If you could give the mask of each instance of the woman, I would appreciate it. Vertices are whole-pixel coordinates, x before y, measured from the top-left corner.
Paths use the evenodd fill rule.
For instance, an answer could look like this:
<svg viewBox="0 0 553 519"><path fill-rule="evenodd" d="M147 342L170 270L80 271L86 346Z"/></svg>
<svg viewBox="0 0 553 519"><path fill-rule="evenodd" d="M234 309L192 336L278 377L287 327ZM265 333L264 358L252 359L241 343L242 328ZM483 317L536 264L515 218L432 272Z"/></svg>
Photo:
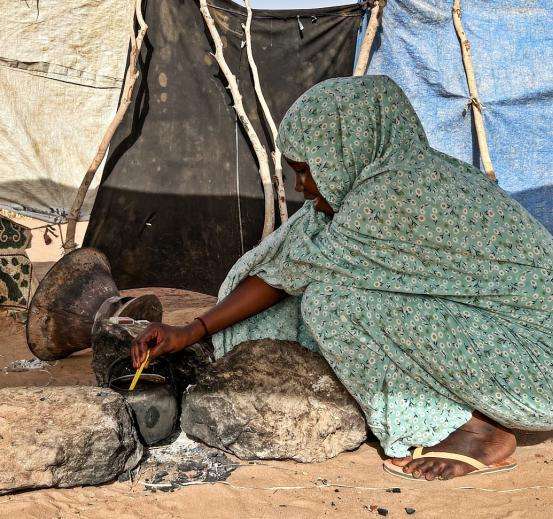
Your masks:
<svg viewBox="0 0 553 519"><path fill-rule="evenodd" d="M330 79L310 89L289 110L280 126L278 145L297 175L296 187L308 201L292 218L236 263L220 289L218 305L188 326L178 328L152 324L131 348L135 368L145 359L146 349L152 345L151 358L184 348L211 333L217 358L242 341L267 337L296 341L321 353L363 410L369 426L390 458L384 469L406 478L446 479L474 472L508 470L515 466L509 458L516 448L512 429L553 430L552 237L525 210L475 168L431 149L415 112L399 87L386 76Z"/></svg>

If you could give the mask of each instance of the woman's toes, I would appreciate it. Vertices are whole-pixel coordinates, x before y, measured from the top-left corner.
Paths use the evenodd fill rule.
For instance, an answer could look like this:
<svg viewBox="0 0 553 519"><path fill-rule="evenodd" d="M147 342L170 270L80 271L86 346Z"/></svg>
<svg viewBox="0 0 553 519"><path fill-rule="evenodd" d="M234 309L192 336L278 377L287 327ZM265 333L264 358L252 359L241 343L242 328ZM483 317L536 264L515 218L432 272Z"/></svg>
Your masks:
<svg viewBox="0 0 553 519"><path fill-rule="evenodd" d="M406 464L403 468L403 472L409 474L413 474L416 470L420 476L420 472L421 474L420 467L423 463L426 460L411 460L410 462Z"/></svg>
<svg viewBox="0 0 553 519"><path fill-rule="evenodd" d="M447 465L444 469L441 474L441 479L446 480L452 479L455 475L454 471L454 467L450 465Z"/></svg>
<svg viewBox="0 0 553 519"><path fill-rule="evenodd" d="M402 467L406 466L412 459L409 455L408 457L400 458L391 458L392 463L397 466Z"/></svg>
<svg viewBox="0 0 553 519"><path fill-rule="evenodd" d="M428 460L424 459L414 460L404 467L404 472L411 474L415 479L423 478L427 469L431 466L432 462Z"/></svg>
<svg viewBox="0 0 553 519"><path fill-rule="evenodd" d="M421 476L428 480L430 480L435 479L431 475L433 469L437 461L433 460L426 460L425 463L424 463L420 466Z"/></svg>
<svg viewBox="0 0 553 519"><path fill-rule="evenodd" d="M426 471L425 476L427 480L441 479L441 475L445 467L444 463L440 461L435 461L432 466Z"/></svg>

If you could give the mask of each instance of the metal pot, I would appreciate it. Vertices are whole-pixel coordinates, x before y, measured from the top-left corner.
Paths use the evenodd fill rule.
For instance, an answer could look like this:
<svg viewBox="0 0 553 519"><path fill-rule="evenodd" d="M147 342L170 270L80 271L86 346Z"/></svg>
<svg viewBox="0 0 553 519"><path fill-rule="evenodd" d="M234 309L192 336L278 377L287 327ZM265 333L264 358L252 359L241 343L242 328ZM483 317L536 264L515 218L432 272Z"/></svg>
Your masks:
<svg viewBox="0 0 553 519"><path fill-rule="evenodd" d="M109 387L123 396L132 410L138 431L145 445L153 445L162 441L170 436L175 429L179 414L179 407L176 395L176 390L170 366L157 361L148 367L148 372L143 372L134 390L128 390L134 375L128 358L118 360L112 364L108 372Z"/></svg>

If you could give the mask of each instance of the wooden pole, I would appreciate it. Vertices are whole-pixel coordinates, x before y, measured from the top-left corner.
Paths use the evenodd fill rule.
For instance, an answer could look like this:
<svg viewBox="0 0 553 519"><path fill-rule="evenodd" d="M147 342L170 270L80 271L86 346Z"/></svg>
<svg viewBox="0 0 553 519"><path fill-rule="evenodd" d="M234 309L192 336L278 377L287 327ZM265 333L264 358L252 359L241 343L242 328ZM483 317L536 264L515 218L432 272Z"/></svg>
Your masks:
<svg viewBox="0 0 553 519"><path fill-rule="evenodd" d="M488 147L482 112L482 106L479 98L471 54L471 45L462 26L461 17L461 0L454 0L452 11L454 25L460 43L463 63L466 75L472 109L482 163L486 174L490 179L495 181L496 177L491 160Z"/></svg>
<svg viewBox="0 0 553 519"><path fill-rule="evenodd" d="M281 224L288 220L288 214L286 202L286 197L282 172L282 156L276 142L277 138L277 128L261 88L258 70L253 56L251 32L252 12L251 6L249 0L245 0L247 12L247 18L246 23L243 27L245 32L247 55L253 78L255 91L263 112L266 121L269 126L271 132L274 150L271 155L274 165L278 204Z"/></svg>
<svg viewBox="0 0 553 519"><path fill-rule="evenodd" d="M275 221L274 200L273 187L272 183L268 157L267 153L250 121L244 108L241 96L236 78L230 69L224 57L222 42L214 21L208 8L206 0L200 0L200 10L203 16L215 46L215 51L214 56L228 83L228 87L231 93L236 113L246 132L256 155L259 167L259 172L262 182L264 192L265 204L264 224L262 238L268 236L274 229Z"/></svg>
<svg viewBox="0 0 553 519"><path fill-rule="evenodd" d="M77 247L75 240L76 226L84 200L93 179L106 154L111 140L131 103L134 86L139 76L137 65L141 47L148 27L144 20L142 13L142 0L136 0L134 13L131 28L131 46L129 64L125 77L121 102L115 115L108 127L102 139L98 149L82 181L68 215L66 238L63 245L65 255ZM139 27L136 37L134 31L134 21L136 17Z"/></svg>
<svg viewBox="0 0 553 519"><path fill-rule="evenodd" d="M360 49L356 65L354 71L353 76L360 76L365 75L369 62L370 53L380 21L383 9L386 4L386 0L377 0L371 8L371 15Z"/></svg>

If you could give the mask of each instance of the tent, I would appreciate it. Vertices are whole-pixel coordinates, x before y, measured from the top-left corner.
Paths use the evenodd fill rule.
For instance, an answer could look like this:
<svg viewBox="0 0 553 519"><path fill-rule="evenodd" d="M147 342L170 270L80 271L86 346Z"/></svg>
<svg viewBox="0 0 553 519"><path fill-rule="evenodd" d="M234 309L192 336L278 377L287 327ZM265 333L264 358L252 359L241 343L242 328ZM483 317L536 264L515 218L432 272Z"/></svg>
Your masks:
<svg viewBox="0 0 553 519"><path fill-rule="evenodd" d="M202 16L195 1L185 0L166 9L164 2L149 2L144 14L149 26L149 45L143 52L143 79L135 93L134 108L128 112L113 141L84 244L97 247L109 256L118 286L175 286L215 294L225 274L239 256L259 242L263 220L263 197L256 160L232 106L232 99L211 52L212 48ZM342 7L299 11L256 11L252 23L252 42L263 90L275 119L279 121L291 103L306 89L325 78L352 74L357 32L364 13L360 4ZM249 118L269 150L267 130L254 93L244 42L245 9L228 0L212 0L210 9L225 46L225 56L238 81ZM298 207L299 199L292 190L293 174L285 171L290 211Z"/></svg>
<svg viewBox="0 0 553 519"><path fill-rule="evenodd" d="M101 179L85 242L106 252L120 288L150 285L177 286L214 294L228 267L259 240L263 210L262 193L254 157L236 117L218 67L210 54L211 44L195 0L143 2L149 35L140 57L141 74L132 105L113 139L103 173L100 169L83 208L82 218L88 218ZM64 221L77 187L119 102L134 3L129 0L104 0L98 3L54 0L48 3L14 2L0 13L0 95L4 108L0 113L0 206L51 221ZM538 4L512 0L491 3L478 0L463 1L463 22L471 43L490 147L499 183L552 231L551 119L553 108L553 78L550 0ZM387 74L403 87L420 115L432 145L445 152L480 165L459 45L451 22L451 0L391 0L386 4L367 72ZM351 74L359 25L366 16L367 3L332 8L286 11L255 11L252 29L254 51L266 97L277 121L302 90L327 77ZM243 44L244 8L230 0L213 0L210 9L225 43L225 54L240 82L249 116L266 144L270 141L254 96ZM285 173L290 212L300 203L291 188L289 170Z"/></svg>
<svg viewBox="0 0 553 519"><path fill-rule="evenodd" d="M89 163L95 154L105 129L115 113L122 85L129 38L134 9L132 0L104 0L99 2L52 0L48 2L11 2L3 4L0 16L0 207L47 221L63 221ZM88 219L99 177L91 188L82 215Z"/></svg>

